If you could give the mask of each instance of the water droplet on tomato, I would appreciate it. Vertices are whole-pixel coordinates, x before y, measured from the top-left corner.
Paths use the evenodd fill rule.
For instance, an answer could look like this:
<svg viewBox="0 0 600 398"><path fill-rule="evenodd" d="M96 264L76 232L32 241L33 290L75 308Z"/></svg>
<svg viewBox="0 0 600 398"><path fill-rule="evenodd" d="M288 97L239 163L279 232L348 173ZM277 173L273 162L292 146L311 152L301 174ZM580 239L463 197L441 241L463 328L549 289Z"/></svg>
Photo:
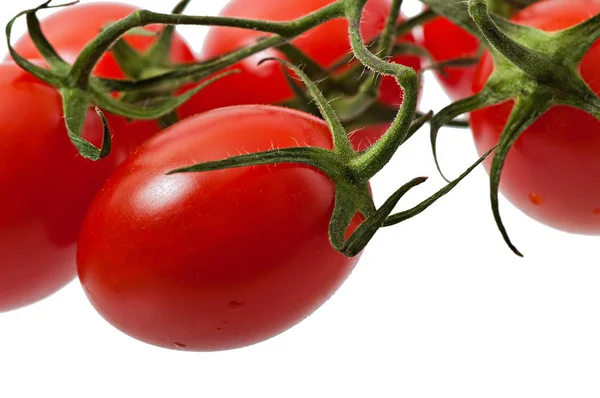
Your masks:
<svg viewBox="0 0 600 398"><path fill-rule="evenodd" d="M234 300L235 301L230 301L228 305L230 310L237 310L241 308L244 304L242 301Z"/></svg>
<svg viewBox="0 0 600 398"><path fill-rule="evenodd" d="M531 202L535 205L541 205L543 202L543 200L541 196L533 192L529 194L529 198Z"/></svg>

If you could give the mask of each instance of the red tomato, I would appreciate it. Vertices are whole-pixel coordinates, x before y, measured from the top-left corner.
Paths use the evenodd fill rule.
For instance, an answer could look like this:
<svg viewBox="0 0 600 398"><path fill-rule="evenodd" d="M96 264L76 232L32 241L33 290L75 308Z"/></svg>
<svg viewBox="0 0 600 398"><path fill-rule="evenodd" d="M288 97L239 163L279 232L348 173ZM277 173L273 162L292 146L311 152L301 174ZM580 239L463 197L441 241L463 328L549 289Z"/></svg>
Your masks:
<svg viewBox="0 0 600 398"><path fill-rule="evenodd" d="M600 174L600 122L592 116L580 110L565 106L556 106L549 110L522 134L508 154L501 178L501 191L517 207L535 219L555 228L575 233L588 234L600 234L600 185L589 178ZM517 23L549 31L555 31L573 26L600 12L600 0L552 0L534 4L519 13L512 19ZM496 144L512 110L513 101L471 113L471 124L477 149L481 154ZM600 43L597 42L587 53L580 66L581 75L596 94L600 94L600 80L597 75L600 65ZM493 61L487 53L479 64L474 86L477 91L481 90L493 70ZM491 159L485 163L489 171Z"/></svg>
<svg viewBox="0 0 600 398"><path fill-rule="evenodd" d="M3 121L0 130L0 190L3 194L0 202L0 312L15 309L45 298L71 281L76 276L75 243L88 206L96 192L117 164L149 137L161 130L155 121L129 121L110 114L106 114L113 136L113 153L106 159L94 163L79 156L68 138L64 125L61 99L56 90L38 81L11 62L0 64L0 85L3 95L0 99L0 116ZM74 60L81 50L107 23L124 17L136 9L132 6L115 3L94 3L64 8L41 22L42 28L57 51L69 61ZM111 54L104 56L94 74L106 77L119 78L123 76ZM100 120L95 112L90 112L83 134L99 145L102 128ZM192 61L194 57L181 38L175 37L172 55L174 62ZM25 36L14 46L21 55L31 59L40 58L29 37ZM132 36L129 43L139 50L146 49L154 38ZM87 22L73 24L74 20Z"/></svg>
<svg viewBox="0 0 600 398"><path fill-rule="evenodd" d="M267 63L257 66L258 61L268 57L283 57L276 50L271 49L252 56L235 65L242 73L228 77L211 85L200 93L191 101L182 107L184 116L224 106L246 104L275 104L291 98L293 94L282 72L279 63ZM326 69L351 52L346 19L337 19L321 25L295 39L291 42ZM289 21L306 15L334 2L334 0L292 0L282 1L260 0L232 0L221 12L222 16L279 21ZM213 27L209 30L202 52L202 59L210 59L255 43L258 38L265 37L264 33L240 29L221 27ZM365 8L362 26L362 33L365 39L370 40L383 31L390 8L390 0L369 0ZM394 79L386 76L380 94L380 100L388 104L399 105L402 100L402 93ZM420 58L412 56L394 57L393 61L407 65L416 69L420 68ZM407 35L402 40L414 43L413 35Z"/></svg>
<svg viewBox="0 0 600 398"><path fill-rule="evenodd" d="M148 141L117 169L94 200L83 227L78 246L78 273L85 291L98 312L120 330L140 340L166 348L207 351L238 348L265 340L289 328L306 317L330 297L352 271L359 257L347 258L332 249L328 237L328 226L334 203L334 188L330 178L311 167L295 164L266 165L211 172L165 175L168 171L199 162L222 159L235 154L304 145L331 149L333 140L326 124L318 118L294 110L264 105L249 105L219 109L188 118ZM361 220L357 216L349 230L354 229Z"/></svg>
<svg viewBox="0 0 600 398"><path fill-rule="evenodd" d="M96 164L79 157L68 137L64 125L61 99L56 90L38 81L13 63L0 64L0 86L3 94L0 98L0 140L0 193L0 286L0 312L17 308L41 299L54 292L73 279L75 272L75 243L85 212L95 193L124 154L117 149L110 157ZM86 137L98 144L102 130L101 122L95 112L90 112L86 125Z"/></svg>
<svg viewBox="0 0 600 398"><path fill-rule="evenodd" d="M424 25L423 30L423 35L424 45L434 58L436 62L440 62L447 61L452 59L473 57L477 54L480 44L477 38L448 20L440 17ZM476 69L475 65L468 67L448 67L444 68L445 74L440 71L435 71L436 76L447 94L454 101L466 98L473 94L473 90L472 85Z"/></svg>
<svg viewBox="0 0 600 398"><path fill-rule="evenodd" d="M41 24L44 33L58 53L68 62L73 62L78 56L83 48L109 24L124 18L139 8L121 3L86 3L63 8L43 20ZM110 78L124 78L124 75L111 53L109 52L99 61L94 72L95 76ZM171 51L171 60L176 63L193 62L195 58L185 41L178 35L174 35ZM18 40L14 46L15 50L23 57L33 59L42 58L28 34ZM126 40L131 46L139 51L148 50L156 38L144 36L131 35L126 36ZM156 31L160 30L160 26L151 26L147 28Z"/></svg>

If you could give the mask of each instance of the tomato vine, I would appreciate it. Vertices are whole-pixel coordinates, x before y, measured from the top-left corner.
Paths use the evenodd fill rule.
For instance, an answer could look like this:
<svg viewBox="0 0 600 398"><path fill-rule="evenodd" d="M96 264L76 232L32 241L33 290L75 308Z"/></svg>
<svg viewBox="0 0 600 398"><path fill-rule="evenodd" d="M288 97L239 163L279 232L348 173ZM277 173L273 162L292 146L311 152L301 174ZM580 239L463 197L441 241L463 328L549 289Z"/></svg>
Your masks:
<svg viewBox="0 0 600 398"><path fill-rule="evenodd" d="M270 48L277 48L289 61L278 60L291 72L288 79L296 97L284 104L319 115L327 121L335 141L333 151L294 148L236 157L208 164L194 165L179 171L194 172L269 163L294 162L310 164L325 172L336 184L336 209L331 221L330 236L334 248L352 256L361 251L378 228L396 223L417 214L451 189L491 152L486 153L464 174L412 210L396 215L389 215L404 192L425 180L420 178L402 186L380 209L376 209L368 193L368 181L386 165L400 146L425 123L430 122L432 147L438 170L436 139L439 128L447 124L465 126L464 122L455 120L458 115L515 98L517 102L494 156L490 182L493 214L504 239L515 253L520 254L509 238L498 211L498 192L501 170L508 151L522 131L554 104L573 105L599 118L598 98L581 79L575 67L598 36L596 16L577 27L552 35L508 22L505 18L538 0L470 0L467 4L459 0L421 0L429 9L398 25L402 0L394 0L382 33L370 42L365 42L360 31L361 15L367 0L338 0L298 19L282 22L227 17L191 16L182 14L190 0L183 0L168 15L142 9L110 25L85 47L71 66L61 58L42 33L37 15L39 11L55 7L49 0L37 8L21 12L7 25L6 33L11 55L17 64L35 76L58 89L62 97L68 134L81 155L94 161L107 157L111 149L111 133L103 111L131 119L159 119L165 127L176 122L176 110L209 85L236 72L228 69L241 60ZM472 33L491 50L497 69L482 92L454 103L434 116L417 112L420 73L409 67L385 61L396 53L418 54L430 59L426 50L417 46L395 44L395 38L440 15ZM172 65L166 56L175 25L203 25L243 28L262 32L266 35L252 44L214 59L185 65ZM351 59L343 59L330 70L322 68L291 43L291 39L336 18L345 18L349 23L349 34L353 55L360 62L339 76L332 73ZM12 25L20 16L26 16L30 35L50 68L43 68L22 57L10 46ZM386 133L370 147L358 153L351 148L345 126L382 123L391 124ZM121 39L126 33L145 34L139 29L151 24L167 25L155 46L145 54L137 53ZM403 91L403 102L397 109L376 101L381 75L393 76ZM93 77L92 71L106 51L112 51L128 78L123 80ZM82 136L84 121L89 107L95 107L104 124L103 142L99 148ZM368 219L349 241L344 238L347 225L357 211ZM472 61L459 59L429 66L437 69ZM301 76L302 86L293 80L292 75ZM557 54L568 54L563 61L557 62ZM361 68L366 68L368 72L363 78Z"/></svg>

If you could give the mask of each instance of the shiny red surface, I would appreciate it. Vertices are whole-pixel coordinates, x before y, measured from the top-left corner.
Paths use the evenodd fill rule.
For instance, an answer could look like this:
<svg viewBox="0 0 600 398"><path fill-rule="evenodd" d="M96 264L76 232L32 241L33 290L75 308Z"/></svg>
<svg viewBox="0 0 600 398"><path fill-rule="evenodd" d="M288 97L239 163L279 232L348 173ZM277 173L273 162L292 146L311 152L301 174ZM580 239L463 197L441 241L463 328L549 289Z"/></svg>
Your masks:
<svg viewBox="0 0 600 398"><path fill-rule="evenodd" d="M210 172L166 175L168 171L199 162L222 159L237 154L302 145L331 148L332 142L327 126L321 120L297 111L269 106L241 106L220 109L189 118L150 140L116 170L95 199L86 219L79 242L78 259L79 277L90 300L99 313L120 330L140 340L167 348L205 351L231 349L260 342L288 329L306 317L327 300L350 274L359 257L349 259L333 250L328 239L328 226L334 202L333 184L328 177L311 167L295 164L266 165ZM357 216L351 230L361 221Z"/></svg>

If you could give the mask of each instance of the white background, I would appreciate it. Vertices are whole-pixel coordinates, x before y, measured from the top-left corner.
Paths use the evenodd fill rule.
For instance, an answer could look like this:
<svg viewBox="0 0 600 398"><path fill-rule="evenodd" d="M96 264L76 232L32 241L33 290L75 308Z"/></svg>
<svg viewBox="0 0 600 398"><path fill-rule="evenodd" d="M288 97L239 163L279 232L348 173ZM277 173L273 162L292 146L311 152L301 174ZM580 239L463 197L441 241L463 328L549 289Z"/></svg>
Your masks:
<svg viewBox="0 0 600 398"><path fill-rule="evenodd" d="M354 274L328 303L297 327L269 341L246 349L220 353L184 353L161 349L140 343L115 330L94 311L76 282L41 303L0 316L0 397L279 397L478 397L596 397L600 395L600 279L598 238L569 235L551 229L527 218L504 200L501 204L502 214L515 242L527 257L516 258L504 244L494 224L488 202L488 184L485 170L479 169L456 190L421 216L378 234L365 253ZM427 129L422 130L374 181L374 191L380 201L401 184L418 175L432 176L425 187L417 189L400 205L406 208L442 186L431 159ZM477 157L468 131L446 129L441 134L440 144L443 167L456 175ZM424 109L439 109L449 102L435 81L428 74L422 103ZM20 10L37 5L38 1L2 1L0 12L2 24ZM216 14L225 0L193 0L189 14ZM181 29L196 50L200 51L205 28ZM125 1L159 11L168 11L174 2ZM415 2L408 2L409 14L419 8Z"/></svg>

